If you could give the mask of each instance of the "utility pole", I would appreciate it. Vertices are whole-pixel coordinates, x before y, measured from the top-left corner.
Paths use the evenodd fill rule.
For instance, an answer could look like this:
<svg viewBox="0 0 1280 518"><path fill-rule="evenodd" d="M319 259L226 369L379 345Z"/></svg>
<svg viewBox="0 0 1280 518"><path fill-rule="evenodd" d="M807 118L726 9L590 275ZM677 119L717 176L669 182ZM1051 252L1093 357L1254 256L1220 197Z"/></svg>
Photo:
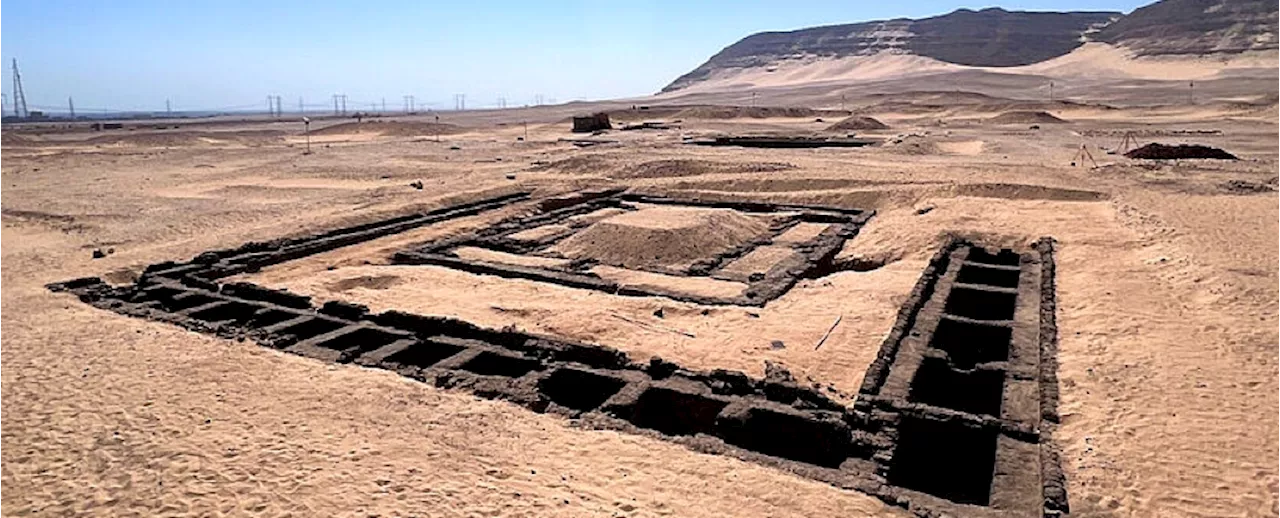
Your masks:
<svg viewBox="0 0 1280 518"><path fill-rule="evenodd" d="M299 97L298 102L298 109L300 114L305 114L305 106L302 97Z"/></svg>
<svg viewBox="0 0 1280 518"><path fill-rule="evenodd" d="M541 94L536 94L535 97L535 106L542 106L543 104L543 95Z"/></svg>
<svg viewBox="0 0 1280 518"><path fill-rule="evenodd" d="M3 117L7 109L8 103L8 98L7 94L0 93L0 117Z"/></svg>
<svg viewBox="0 0 1280 518"><path fill-rule="evenodd" d="M841 111L846 111L846 95L842 93L841 98Z"/></svg>
<svg viewBox="0 0 1280 518"><path fill-rule="evenodd" d="M341 103L341 114L345 116L347 113L346 102L347 98L346 94L342 94L339 96Z"/></svg>
<svg viewBox="0 0 1280 518"><path fill-rule="evenodd" d="M166 98L166 116L170 116L172 115L171 104L170 100Z"/></svg>
<svg viewBox="0 0 1280 518"><path fill-rule="evenodd" d="M384 97L382 98L381 99L381 113L385 113L386 111L386 104L385 97Z"/></svg>
<svg viewBox="0 0 1280 518"><path fill-rule="evenodd" d="M1194 82L1189 80L1189 92L1188 94L1189 104L1194 104Z"/></svg>
<svg viewBox="0 0 1280 518"><path fill-rule="evenodd" d="M12 67L14 87L14 111L16 116L20 118L28 118L29 114L16 58L12 59Z"/></svg>
<svg viewBox="0 0 1280 518"><path fill-rule="evenodd" d="M498 102L499 108L501 109L505 109L506 107L506 98L504 97L499 97Z"/></svg>
<svg viewBox="0 0 1280 518"><path fill-rule="evenodd" d="M283 113L282 104L282 97L278 95L275 97L276 107L276 113L277 117L281 117Z"/></svg>
<svg viewBox="0 0 1280 518"><path fill-rule="evenodd" d="M412 95L406 95L403 97L404 103L404 109L406 114L414 113L415 109L415 97Z"/></svg>
<svg viewBox="0 0 1280 518"><path fill-rule="evenodd" d="M1049 99L1051 102L1055 100L1054 92L1055 84L1053 81L1050 81L1049 86Z"/></svg>
<svg viewBox="0 0 1280 518"><path fill-rule="evenodd" d="M69 115L70 119L75 119L75 112L73 100L69 95L68 99Z"/></svg>
<svg viewBox="0 0 1280 518"><path fill-rule="evenodd" d="M465 111L465 94L455 94L454 98L455 100L455 111Z"/></svg>
<svg viewBox="0 0 1280 518"><path fill-rule="evenodd" d="M346 100L347 96L344 94L333 94L334 106L334 115L346 115L347 111L346 104Z"/></svg>
<svg viewBox="0 0 1280 518"><path fill-rule="evenodd" d="M333 100L334 106L333 113L335 116L339 114L338 94L334 94L333 96Z"/></svg>

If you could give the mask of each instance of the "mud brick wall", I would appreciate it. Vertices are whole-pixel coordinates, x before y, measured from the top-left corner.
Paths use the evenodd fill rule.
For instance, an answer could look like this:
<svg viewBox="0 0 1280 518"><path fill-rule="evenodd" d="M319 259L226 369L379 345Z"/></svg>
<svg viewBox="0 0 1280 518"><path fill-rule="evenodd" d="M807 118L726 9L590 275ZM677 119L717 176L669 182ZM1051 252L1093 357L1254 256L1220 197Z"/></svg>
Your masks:
<svg viewBox="0 0 1280 518"><path fill-rule="evenodd" d="M251 339L262 345L319 360L386 369L435 386L513 402L534 411L562 415L590 428L613 429L679 443L698 451L726 455L870 494L922 516L1060 516L1069 510L1059 451L1051 440L1057 424L1055 242L1044 238L1027 252L989 250L954 238L934 255L869 369L855 405L849 409L782 373L758 380L739 372L689 370L656 357L639 363L616 349L505 329L485 329L460 320L390 311L374 315L361 305L333 301L316 308L308 297L242 282L218 283L225 276L528 199L522 193L301 237L207 252L188 262L153 264L134 285L112 286L93 276L50 285L52 291L69 293L96 307L233 339ZM602 192L542 201L537 217L553 219L567 211L617 202L618 192ZM772 211L782 206L747 203L741 210ZM817 212L815 217L844 217Z"/></svg>

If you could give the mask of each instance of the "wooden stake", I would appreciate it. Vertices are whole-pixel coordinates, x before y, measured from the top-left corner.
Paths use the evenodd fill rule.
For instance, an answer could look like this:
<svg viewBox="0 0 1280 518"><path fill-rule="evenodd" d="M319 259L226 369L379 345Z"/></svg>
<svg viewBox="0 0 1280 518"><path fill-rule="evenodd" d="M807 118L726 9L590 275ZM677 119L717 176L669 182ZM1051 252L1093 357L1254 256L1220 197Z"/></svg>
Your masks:
<svg viewBox="0 0 1280 518"><path fill-rule="evenodd" d="M624 321L649 329L677 334L691 338L697 338L694 334L675 329L667 328L644 322L639 321L614 313L609 313L613 316Z"/></svg>
<svg viewBox="0 0 1280 518"><path fill-rule="evenodd" d="M814 348L815 351L819 349L825 342L829 337L837 326L842 321L843 315L839 315L835 320L831 326L817 343Z"/></svg>

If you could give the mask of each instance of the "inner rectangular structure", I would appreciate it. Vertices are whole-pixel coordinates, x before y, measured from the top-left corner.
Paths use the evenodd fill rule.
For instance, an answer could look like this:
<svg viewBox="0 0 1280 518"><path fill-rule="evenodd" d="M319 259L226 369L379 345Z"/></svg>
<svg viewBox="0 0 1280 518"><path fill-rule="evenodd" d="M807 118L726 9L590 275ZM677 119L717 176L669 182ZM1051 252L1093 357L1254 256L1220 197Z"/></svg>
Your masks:
<svg viewBox="0 0 1280 518"><path fill-rule="evenodd" d="M764 203L685 200L607 190L566 197L533 215L511 218L479 231L422 245L394 254L394 263L443 266L473 273L534 280L622 295L657 296L701 304L760 306L786 293L803 277L828 266L847 240L852 239L873 214L863 210ZM708 289L680 288L689 278L700 278Z"/></svg>
<svg viewBox="0 0 1280 518"><path fill-rule="evenodd" d="M309 297L244 282L224 282L229 277L418 227L518 203L535 203L534 215L498 224L496 228L408 253L420 256L482 243L492 250L523 254L539 248L513 248L518 232L526 237L573 233L547 225L583 225L568 219L607 209L611 217L629 213L628 204L662 205L662 199L595 192L534 202L525 194L515 194L318 234L207 252L187 262L151 265L133 285L111 285L94 276L50 285L52 291L71 293L95 307L228 338L250 338L263 346L320 360L388 370L439 387L509 401L532 410L577 420L583 427L616 430L673 442L704 453L726 455L872 495L922 516L1058 516L1068 511L1064 480L1052 435L1057 426L1056 333L1053 240L1044 238L1027 250L990 251L964 240L951 239L933 256L869 368L854 406L841 405L813 387L785 377L755 378L730 370L699 371L656 359L641 363L612 348L507 329L485 329L461 320L392 311L373 313L363 306L335 300L317 307ZM852 236L866 214L810 207L734 204L734 211L762 213L794 222L771 226L756 246L720 244L734 253L689 266L687 275L717 275L731 256L741 258L762 246L789 247L811 264L835 253L825 248ZM798 265L786 275L797 279L808 270ZM683 206L724 208L711 203L680 202ZM803 227L808 222L839 227ZM581 219L602 222L600 214ZM740 302L763 300L742 295Z"/></svg>

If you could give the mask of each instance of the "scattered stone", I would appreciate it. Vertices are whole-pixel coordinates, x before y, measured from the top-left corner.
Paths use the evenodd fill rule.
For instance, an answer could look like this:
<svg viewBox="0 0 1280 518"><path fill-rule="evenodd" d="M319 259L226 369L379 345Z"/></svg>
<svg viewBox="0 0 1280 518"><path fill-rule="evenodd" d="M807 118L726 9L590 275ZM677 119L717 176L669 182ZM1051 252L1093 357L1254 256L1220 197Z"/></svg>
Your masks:
<svg viewBox="0 0 1280 518"><path fill-rule="evenodd" d="M456 145L452 145L448 148L451 150L458 150L462 149L458 146Z"/></svg>
<svg viewBox="0 0 1280 518"><path fill-rule="evenodd" d="M510 173L505 175L506 179L511 180L515 180L516 178L516 174L512 173Z"/></svg>
<svg viewBox="0 0 1280 518"><path fill-rule="evenodd" d="M1244 180L1230 180L1219 184L1219 187L1226 192L1237 194L1248 194L1272 192L1277 190L1270 185Z"/></svg>
<svg viewBox="0 0 1280 518"><path fill-rule="evenodd" d="M774 340L770 344L772 349L776 350L785 349L785 345L783 341L779 340Z"/></svg>
<svg viewBox="0 0 1280 518"><path fill-rule="evenodd" d="M663 308L659 308L653 312L653 316L657 317L658 318L664 318L664 312Z"/></svg>
<svg viewBox="0 0 1280 518"><path fill-rule="evenodd" d="M410 186L418 190L423 190L424 188L424 183L419 180L420 181L415 181L410 183L409 186Z"/></svg>
<svg viewBox="0 0 1280 518"><path fill-rule="evenodd" d="M917 215L923 215L928 213L932 211L936 208L935 206L930 204L931 205L927 205L917 208L915 212Z"/></svg>
<svg viewBox="0 0 1280 518"><path fill-rule="evenodd" d="M792 383L797 382L795 378L785 366L766 360L765 362L765 380L777 383Z"/></svg>
<svg viewBox="0 0 1280 518"><path fill-rule="evenodd" d="M106 258L106 253L104 253L104 251L100 249L94 249L92 253L93 260L94 259Z"/></svg>
<svg viewBox="0 0 1280 518"><path fill-rule="evenodd" d="M662 359L656 356L650 359L647 369L646 369L649 374L656 379L665 379L675 373L680 367L676 364Z"/></svg>

